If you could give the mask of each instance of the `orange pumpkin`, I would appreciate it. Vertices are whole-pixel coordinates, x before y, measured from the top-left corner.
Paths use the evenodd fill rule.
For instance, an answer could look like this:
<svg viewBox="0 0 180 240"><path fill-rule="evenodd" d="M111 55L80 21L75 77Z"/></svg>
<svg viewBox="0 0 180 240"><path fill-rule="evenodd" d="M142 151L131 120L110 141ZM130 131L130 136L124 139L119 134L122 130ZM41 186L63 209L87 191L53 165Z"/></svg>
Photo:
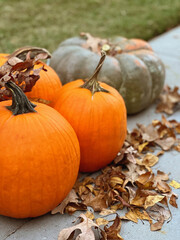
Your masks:
<svg viewBox="0 0 180 240"><path fill-rule="evenodd" d="M39 98L47 101L48 103L49 101L48 105L53 107L59 95L59 90L61 89L62 85L60 79L54 70L48 65L43 62L40 62L35 65L35 69L39 68L43 66L47 71L40 70L40 77L39 79L33 87L31 91L32 92L26 92L26 94L29 98L34 99L39 99ZM2 66L7 60L7 56L10 54L5 54L1 53L0 56L0 66Z"/></svg>
<svg viewBox="0 0 180 240"><path fill-rule="evenodd" d="M0 102L0 204L0 214L3 215L18 218L34 217L39 216L48 212L58 205L66 196L73 186L77 178L79 167L80 156L78 139L73 129L67 121L54 109L44 104L36 103L36 106L30 102L20 88L12 82L8 82L6 86L14 93L12 102L11 100Z"/></svg>
<svg viewBox="0 0 180 240"><path fill-rule="evenodd" d="M126 110L124 102L118 91L106 84L97 81L97 76L105 58L105 53L103 53L101 59L95 72L89 80L85 81L81 79L68 83L62 87L59 94L59 98L54 108L60 112L70 123L74 129L78 137L80 145L81 160L80 163L80 171L87 172L96 171L110 163L115 157L125 141L127 125L126 120Z"/></svg>

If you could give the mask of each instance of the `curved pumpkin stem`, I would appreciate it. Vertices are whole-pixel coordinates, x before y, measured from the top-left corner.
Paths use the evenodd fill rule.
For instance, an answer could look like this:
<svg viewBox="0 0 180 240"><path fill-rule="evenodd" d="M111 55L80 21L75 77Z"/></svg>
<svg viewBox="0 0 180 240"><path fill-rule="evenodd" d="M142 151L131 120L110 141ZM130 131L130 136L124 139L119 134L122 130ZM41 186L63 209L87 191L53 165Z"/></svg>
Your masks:
<svg viewBox="0 0 180 240"><path fill-rule="evenodd" d="M101 51L101 57L99 62L95 70L95 71L91 77L81 86L79 87L88 89L92 92L92 96L95 92L105 92L109 93L109 91L101 87L97 80L97 77L106 57L106 53L105 51Z"/></svg>
<svg viewBox="0 0 180 240"><path fill-rule="evenodd" d="M5 86L11 91L12 95L12 105L10 106L6 106L6 108L12 112L14 116L15 115L22 114L32 112L36 112L36 110L34 109L36 106L36 105L30 102L27 97L19 86L17 86L14 82L10 81L5 84Z"/></svg>

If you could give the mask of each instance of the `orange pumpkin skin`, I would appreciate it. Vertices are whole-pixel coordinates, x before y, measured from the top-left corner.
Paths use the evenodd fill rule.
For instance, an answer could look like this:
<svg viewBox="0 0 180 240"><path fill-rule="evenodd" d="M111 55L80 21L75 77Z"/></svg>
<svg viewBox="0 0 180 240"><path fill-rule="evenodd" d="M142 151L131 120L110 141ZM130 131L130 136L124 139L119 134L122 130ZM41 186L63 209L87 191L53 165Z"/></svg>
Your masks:
<svg viewBox="0 0 180 240"><path fill-rule="evenodd" d="M0 66L2 66L7 60L7 58L8 54L0 53Z"/></svg>
<svg viewBox="0 0 180 240"><path fill-rule="evenodd" d="M56 104L54 108L62 114L70 123L77 135L80 145L80 154L81 158L80 163L80 171L85 172L92 172L100 169L110 163L114 159L124 142L126 135L127 124L126 119L126 110L124 102L118 91L104 83L99 82L100 86L109 91L109 93L103 92L97 92L93 94L87 89L79 87L85 83L80 79L75 81L74 81L67 84L62 87Z"/></svg>
<svg viewBox="0 0 180 240"><path fill-rule="evenodd" d="M26 92L26 96L29 98L40 98L45 100L50 101L49 106L53 107L56 102L59 95L59 92L62 86L60 79L56 73L51 67L44 63L41 62L35 65L35 69L44 66L47 71L40 70L40 77L39 79L33 87L31 92Z"/></svg>
<svg viewBox="0 0 180 240"><path fill-rule="evenodd" d="M40 103L34 103L38 106L35 107L36 113L27 113L14 116L5 106L11 105L11 100L0 102L0 190L0 214L11 217L18 218L34 217L42 215L48 212L58 205L66 196L73 186L76 180L78 174L80 157L79 145L77 137L73 129L67 121L56 111L50 107Z"/></svg>
<svg viewBox="0 0 180 240"><path fill-rule="evenodd" d="M49 101L48 105L52 107L53 107L59 95L59 90L61 89L62 85L60 79L56 73L51 67L46 64L42 62L39 62L39 63L35 65L35 69L42 67L44 64L44 67L47 71L40 70L40 77L39 79L33 87L31 91L32 92L27 92L25 93L28 98L33 98L38 99L40 98L44 100ZM7 57L9 54L0 53L0 66L1 66L7 61Z"/></svg>

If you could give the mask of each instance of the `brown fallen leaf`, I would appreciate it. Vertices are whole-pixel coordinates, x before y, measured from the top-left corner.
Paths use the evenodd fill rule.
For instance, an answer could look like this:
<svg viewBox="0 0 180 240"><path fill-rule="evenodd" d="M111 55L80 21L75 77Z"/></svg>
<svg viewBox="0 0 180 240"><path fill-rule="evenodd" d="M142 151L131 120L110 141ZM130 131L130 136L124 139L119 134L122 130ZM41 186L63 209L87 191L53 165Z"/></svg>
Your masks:
<svg viewBox="0 0 180 240"><path fill-rule="evenodd" d="M93 37L90 33L87 33L81 32L80 35L86 38L86 42L81 46L84 48L89 49L94 52L100 54L102 47L104 44L108 44L108 41L106 39L102 39L97 37Z"/></svg>
<svg viewBox="0 0 180 240"><path fill-rule="evenodd" d="M99 226L90 219L88 218L83 214L82 213L79 217L79 218L81 221L82 222L74 226L67 228L64 229L59 233L58 240L71 240L74 235L76 230L80 230L80 233L79 233L77 238L75 239L84 240L95 240L95 234L91 227L93 227L98 230L101 234L103 238L102 239L102 240L106 240L107 238L105 232L99 228Z"/></svg>
<svg viewBox="0 0 180 240"><path fill-rule="evenodd" d="M100 193L96 196L95 196L91 193L90 193L87 195L86 196L83 201L83 205L84 203L87 207L88 206L92 207L94 211L99 211L103 210L103 209L108 207L107 197L106 194L105 194L102 192Z"/></svg>
<svg viewBox="0 0 180 240"><path fill-rule="evenodd" d="M165 86L162 93L161 93L159 98L160 102L158 104L156 108L156 112L164 112L170 115L175 111L175 106L176 108L180 101L180 94L178 92L179 88L176 86L175 85L174 89L170 89L172 88L168 86Z"/></svg>
<svg viewBox="0 0 180 240"><path fill-rule="evenodd" d="M154 141L159 138L159 135L157 130L153 125L152 123L147 126L147 127L142 124L138 124L138 126L142 135L142 139L145 141L150 142Z"/></svg>
<svg viewBox="0 0 180 240"><path fill-rule="evenodd" d="M140 209L139 208L135 208L134 211L135 211L137 216L138 216L138 218L142 220L146 220L150 222L148 223L152 223L152 220L148 214L145 210L140 211Z"/></svg>
<svg viewBox="0 0 180 240"><path fill-rule="evenodd" d="M172 137L168 137L164 139L159 139L154 142L159 145L162 149L162 150L167 151L171 149L175 143L176 141L176 139Z"/></svg>
<svg viewBox="0 0 180 240"><path fill-rule="evenodd" d="M162 206L158 204L155 204L155 205L151 207L148 211L148 214L153 218L151 219L158 220L159 220L161 215L164 216L164 220L169 220L171 217L171 213L168 207L167 209L166 206Z"/></svg>
<svg viewBox="0 0 180 240"><path fill-rule="evenodd" d="M131 209L132 210L130 210L126 213L124 217L121 217L122 220L127 220L134 221L132 222L138 223L138 217L135 211Z"/></svg>
<svg viewBox="0 0 180 240"><path fill-rule="evenodd" d="M153 196L149 195L150 196L147 196L145 200L144 207L146 209L151 206L153 206L158 202L163 201L161 200L165 197L160 195Z"/></svg>
<svg viewBox="0 0 180 240"><path fill-rule="evenodd" d="M144 174L139 175L139 176L136 181L136 183L139 188L147 189L151 190L149 189L154 189L154 174L151 173L153 172L147 172Z"/></svg>
<svg viewBox="0 0 180 240"><path fill-rule="evenodd" d="M105 226L104 228L105 232L107 235L107 240L123 240L123 239L119 234L119 233L121 229L121 220L119 216L117 214L116 217L114 220L113 224L109 227Z"/></svg>
<svg viewBox="0 0 180 240"><path fill-rule="evenodd" d="M68 204L73 203L74 205L74 209L73 213L74 212L77 210L86 210L86 206L84 204L80 203L79 202L79 198L76 193L74 189L72 189L67 196L56 208L51 211L51 214L54 214L59 213L64 214L65 211L68 205ZM71 211L72 213L72 208ZM70 212L69 210L68 212Z"/></svg>
<svg viewBox="0 0 180 240"><path fill-rule="evenodd" d="M177 196L174 194L172 194L170 198L169 202L173 207L178 208L178 206L176 202Z"/></svg>
<svg viewBox="0 0 180 240"><path fill-rule="evenodd" d="M164 217L162 216L160 216L159 220L157 222L153 223L150 224L150 227L151 231L156 231L161 230L162 227L164 223Z"/></svg>

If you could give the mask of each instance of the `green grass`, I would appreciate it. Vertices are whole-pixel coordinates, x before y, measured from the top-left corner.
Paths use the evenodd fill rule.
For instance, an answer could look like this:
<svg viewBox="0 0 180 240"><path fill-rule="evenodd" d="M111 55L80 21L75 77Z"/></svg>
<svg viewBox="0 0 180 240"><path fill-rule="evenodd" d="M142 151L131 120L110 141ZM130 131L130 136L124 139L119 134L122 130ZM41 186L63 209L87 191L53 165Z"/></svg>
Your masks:
<svg viewBox="0 0 180 240"><path fill-rule="evenodd" d="M77 35L82 31L89 32L93 35L104 37L116 36L119 35L127 37L134 37L148 40L166 31L171 28L180 24L180 0L58 0L33 0L29 1L21 0L0 0L0 52L12 52L17 48L22 46L29 45L43 47L47 48L51 52L56 49L61 41L69 37Z"/></svg>

